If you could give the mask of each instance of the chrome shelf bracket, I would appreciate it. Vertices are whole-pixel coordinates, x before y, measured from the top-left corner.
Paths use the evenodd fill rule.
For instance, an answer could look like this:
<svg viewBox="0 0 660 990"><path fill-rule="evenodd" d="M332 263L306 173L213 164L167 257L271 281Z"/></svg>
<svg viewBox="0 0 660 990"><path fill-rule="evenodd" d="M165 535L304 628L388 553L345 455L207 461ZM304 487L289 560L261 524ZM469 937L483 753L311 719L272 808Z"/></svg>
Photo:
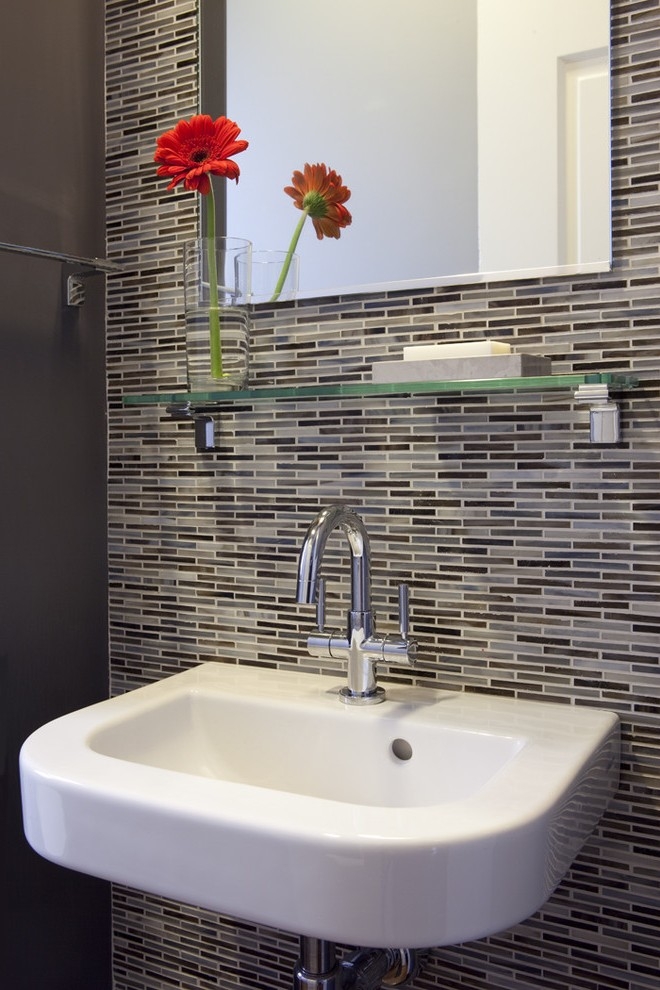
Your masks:
<svg viewBox="0 0 660 990"><path fill-rule="evenodd" d="M190 402L182 402L168 405L165 410L172 419L181 420L192 420L194 427L195 448L200 453L217 451L218 447L216 443L216 423L211 415L196 411Z"/></svg>
<svg viewBox="0 0 660 990"><path fill-rule="evenodd" d="M576 402L588 404L590 417L590 442L597 444L617 444L620 440L620 412L618 404L611 400L608 384L603 383L596 384L581 384L574 393L574 398Z"/></svg>

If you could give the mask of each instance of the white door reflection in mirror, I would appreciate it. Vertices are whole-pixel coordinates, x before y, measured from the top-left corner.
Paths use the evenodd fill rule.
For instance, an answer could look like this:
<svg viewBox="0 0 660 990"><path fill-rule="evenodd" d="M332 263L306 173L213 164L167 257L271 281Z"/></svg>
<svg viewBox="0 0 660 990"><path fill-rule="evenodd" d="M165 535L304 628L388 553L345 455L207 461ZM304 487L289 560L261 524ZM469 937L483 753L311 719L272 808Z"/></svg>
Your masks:
<svg viewBox="0 0 660 990"><path fill-rule="evenodd" d="M479 211L480 270L485 272L610 262L609 48L609 6L597 0L479 0L478 29ZM578 83L580 77L595 80L588 98ZM579 216L592 222L591 235L578 220Z"/></svg>

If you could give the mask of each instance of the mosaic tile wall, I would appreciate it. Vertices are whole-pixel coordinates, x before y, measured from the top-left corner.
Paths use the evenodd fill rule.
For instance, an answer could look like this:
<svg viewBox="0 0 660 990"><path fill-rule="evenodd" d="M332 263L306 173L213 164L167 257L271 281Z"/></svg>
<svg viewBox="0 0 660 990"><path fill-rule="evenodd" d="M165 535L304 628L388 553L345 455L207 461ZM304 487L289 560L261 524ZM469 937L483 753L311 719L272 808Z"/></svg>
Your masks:
<svg viewBox="0 0 660 990"><path fill-rule="evenodd" d="M503 283L303 304L260 316L256 326L254 371L260 382L310 382L367 379L373 361L398 355L404 343L491 335L553 359L555 371L635 370L642 387L622 396L623 440L610 448L588 444L587 414L566 392L402 398L243 404L221 418L219 453L198 455L189 424L171 421L160 408L123 409L121 395L184 385L179 244L196 230L198 204L191 194L167 193L151 162L156 136L197 107L197 17L195 0L107 0L108 254L127 266L127 275L109 278L110 525L112 686L115 694L207 659L312 667L303 645L313 617L292 602L297 550L307 524L319 508L335 499L358 507L372 535L375 608L393 621L398 581L410 582L413 627L424 653L416 671L393 668L383 674L428 685L611 708L623 717L624 751L621 787L614 804L547 905L531 919L494 938L434 951L416 987L468 990L656 990L660 977L660 761L659 716L660 508L658 207L660 171L660 12L657 0L613 0L614 270L603 275ZM115 990L289 987L298 945L297 937L119 887L114 892ZM333 564L330 610L345 609L345 567L338 557Z"/></svg>

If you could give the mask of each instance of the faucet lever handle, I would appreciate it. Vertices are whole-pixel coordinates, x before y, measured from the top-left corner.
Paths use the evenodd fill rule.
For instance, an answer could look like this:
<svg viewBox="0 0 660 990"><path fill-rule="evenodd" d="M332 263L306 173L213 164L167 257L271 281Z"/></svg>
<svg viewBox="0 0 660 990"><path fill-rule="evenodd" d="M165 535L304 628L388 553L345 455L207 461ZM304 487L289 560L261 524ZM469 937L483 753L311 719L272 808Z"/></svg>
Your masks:
<svg viewBox="0 0 660 990"><path fill-rule="evenodd" d="M407 641L409 636L409 589L407 584L404 583L399 585L399 627L402 640Z"/></svg>
<svg viewBox="0 0 660 990"><path fill-rule="evenodd" d="M316 614L317 627L319 631L323 631L325 623L325 593L326 583L325 578L320 578L318 582L318 590Z"/></svg>

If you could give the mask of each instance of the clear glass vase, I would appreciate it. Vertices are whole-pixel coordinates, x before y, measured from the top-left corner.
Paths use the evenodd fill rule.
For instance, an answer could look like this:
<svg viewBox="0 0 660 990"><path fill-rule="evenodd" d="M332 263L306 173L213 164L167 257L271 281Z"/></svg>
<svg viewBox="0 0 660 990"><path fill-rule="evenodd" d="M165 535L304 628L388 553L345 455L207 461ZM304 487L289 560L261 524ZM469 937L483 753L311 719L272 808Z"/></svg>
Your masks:
<svg viewBox="0 0 660 990"><path fill-rule="evenodd" d="M188 389L192 391L238 390L247 387L249 379L250 337L249 305L251 292L251 242L241 238L219 237L214 239L200 238L184 242L184 300Z"/></svg>

